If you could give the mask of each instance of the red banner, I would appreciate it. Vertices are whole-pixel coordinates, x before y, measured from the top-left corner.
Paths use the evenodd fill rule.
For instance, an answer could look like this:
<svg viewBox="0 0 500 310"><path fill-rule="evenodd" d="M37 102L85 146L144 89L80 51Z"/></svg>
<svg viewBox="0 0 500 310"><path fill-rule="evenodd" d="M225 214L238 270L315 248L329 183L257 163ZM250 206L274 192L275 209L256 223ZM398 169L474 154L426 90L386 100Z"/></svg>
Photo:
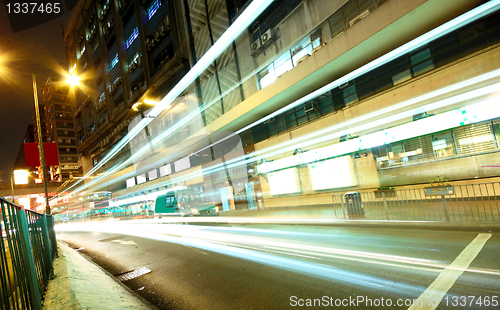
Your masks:
<svg viewBox="0 0 500 310"><path fill-rule="evenodd" d="M24 143L25 154L26 162L26 167L33 167L40 166L39 154L38 143ZM57 143L44 143L44 148L45 162L47 166L54 166L59 165L59 160L58 156Z"/></svg>
<svg viewBox="0 0 500 310"><path fill-rule="evenodd" d="M26 162L26 166L29 167L33 167L40 166L39 154L38 143L24 143L25 154Z"/></svg>
<svg viewBox="0 0 500 310"><path fill-rule="evenodd" d="M59 165L59 160L58 156L57 143L44 143L45 162L47 166L55 166Z"/></svg>

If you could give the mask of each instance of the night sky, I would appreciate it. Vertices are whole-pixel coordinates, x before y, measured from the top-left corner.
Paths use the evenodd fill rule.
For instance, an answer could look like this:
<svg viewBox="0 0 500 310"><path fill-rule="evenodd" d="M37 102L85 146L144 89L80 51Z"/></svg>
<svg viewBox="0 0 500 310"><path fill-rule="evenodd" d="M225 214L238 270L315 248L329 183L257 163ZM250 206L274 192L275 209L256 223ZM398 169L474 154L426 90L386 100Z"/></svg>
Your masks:
<svg viewBox="0 0 500 310"><path fill-rule="evenodd" d="M22 145L22 140L29 124L33 124L32 117L34 113L34 100L31 74L35 73L37 77L39 103L41 103L41 88L49 76L61 75L66 68L65 49L61 25L61 21L65 27L69 13L36 27L13 33L8 18L4 2L0 0L0 142L0 183L10 184L10 177L13 173L13 166L19 150Z"/></svg>

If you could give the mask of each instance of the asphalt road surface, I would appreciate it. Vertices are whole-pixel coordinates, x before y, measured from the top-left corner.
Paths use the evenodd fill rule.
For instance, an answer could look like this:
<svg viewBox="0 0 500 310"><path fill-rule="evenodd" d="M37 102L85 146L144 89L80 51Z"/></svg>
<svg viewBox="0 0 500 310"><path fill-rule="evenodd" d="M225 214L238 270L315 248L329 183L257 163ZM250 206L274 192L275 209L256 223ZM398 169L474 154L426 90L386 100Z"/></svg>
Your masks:
<svg viewBox="0 0 500 310"><path fill-rule="evenodd" d="M447 231L400 228L367 228L288 225L210 225L159 224L145 221L120 221L79 224L66 224L58 227L57 237L88 256L116 277L142 267L148 268L151 272L123 282L128 286L160 309L288 309L292 308L399 309L500 309L500 233L484 231Z"/></svg>

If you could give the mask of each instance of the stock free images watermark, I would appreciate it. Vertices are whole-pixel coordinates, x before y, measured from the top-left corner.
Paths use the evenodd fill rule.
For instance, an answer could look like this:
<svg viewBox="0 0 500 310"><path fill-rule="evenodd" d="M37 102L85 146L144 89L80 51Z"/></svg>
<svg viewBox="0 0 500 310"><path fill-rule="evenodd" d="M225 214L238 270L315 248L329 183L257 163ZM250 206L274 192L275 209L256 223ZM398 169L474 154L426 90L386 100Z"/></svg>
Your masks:
<svg viewBox="0 0 500 310"><path fill-rule="evenodd" d="M499 296L446 296L441 299L437 297L432 299L410 298L403 299L383 298L385 297L374 298L358 295L360 296L349 296L349 298L337 298L330 296L324 296L321 298L300 298L296 296L290 296L290 306L297 307L383 307L388 307L397 306L401 307L420 306L432 306L436 307L439 305L455 307L462 307L466 306L470 307L474 306L487 307L498 307L499 303Z"/></svg>

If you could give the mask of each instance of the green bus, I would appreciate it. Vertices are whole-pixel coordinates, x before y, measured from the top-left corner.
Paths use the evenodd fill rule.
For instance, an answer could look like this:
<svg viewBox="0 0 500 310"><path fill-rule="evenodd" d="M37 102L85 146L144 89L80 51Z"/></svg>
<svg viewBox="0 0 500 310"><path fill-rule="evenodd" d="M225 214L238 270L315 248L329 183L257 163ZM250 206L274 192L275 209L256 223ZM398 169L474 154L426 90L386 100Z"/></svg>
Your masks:
<svg viewBox="0 0 500 310"><path fill-rule="evenodd" d="M157 196L155 203L155 214L160 216L165 215L196 216L215 216L219 215L219 207L214 202L209 200L207 196L202 192L189 189L184 189L180 190L168 191L166 194Z"/></svg>

